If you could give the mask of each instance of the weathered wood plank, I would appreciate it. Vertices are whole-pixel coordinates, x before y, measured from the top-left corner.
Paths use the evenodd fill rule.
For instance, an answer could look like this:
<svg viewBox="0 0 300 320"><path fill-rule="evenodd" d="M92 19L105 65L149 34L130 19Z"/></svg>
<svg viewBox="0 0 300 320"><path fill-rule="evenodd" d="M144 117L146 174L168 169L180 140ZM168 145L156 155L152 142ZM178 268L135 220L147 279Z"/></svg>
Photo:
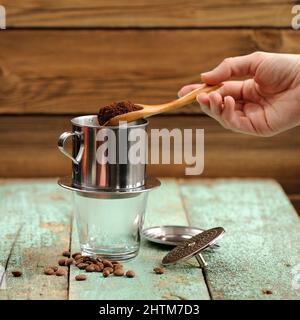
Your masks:
<svg viewBox="0 0 300 320"><path fill-rule="evenodd" d="M67 299L68 295L68 277L44 276L43 271L45 266L56 264L59 256L62 251L69 248L71 212L70 211L70 197L69 193L62 191L56 184L54 180L32 181L9 181L1 180L0 187L0 240L1 244L0 249L0 262L4 267L7 263L6 280L6 290L0 290L0 299ZM11 275L11 271L16 269L23 271L23 276L19 278L15 278Z"/></svg>
<svg viewBox="0 0 300 320"><path fill-rule="evenodd" d="M261 180L224 180L208 181L203 180L192 183L182 181L181 190L189 216L192 225L204 228L208 228L216 226L223 226L227 232L221 243L221 247L215 254L204 254L208 262L207 278L213 299L300 299L300 291L292 287L294 276L291 269L300 264L300 220L287 198L278 184L273 181ZM266 295L263 290L271 290L272 294Z"/></svg>
<svg viewBox="0 0 300 320"><path fill-rule="evenodd" d="M199 1L195 0L184 1L160 0L133 0L129 2L118 0L83 0L73 1L65 0L56 2L49 0L40 1L30 0L25 2L21 0L2 0L2 4L6 7L8 16L8 26L19 27L159 27L198 27L217 26L221 27L228 26L289 26L291 19L291 8L296 1L286 1L254 0L246 2L241 0L236 1L230 0L216 0L212 2L208 0Z"/></svg>
<svg viewBox="0 0 300 320"><path fill-rule="evenodd" d="M139 299L185 299L209 299L207 288L203 278L201 269L197 268L195 262L191 261L188 266L171 268L163 275L157 275L152 272L153 267L158 266L162 258L167 251L165 247L152 245L143 240L141 249L138 257L132 261L124 264L125 268L134 269L137 276L133 279L115 277L103 278L101 274L96 273L88 274L88 280L84 282L76 282L74 279L76 275L83 272L74 267L71 268L70 279L70 299L97 299L101 300L110 299L114 300ZM187 225L186 216L180 198L178 186L174 180L164 180L161 188L150 193L145 226L149 226L169 224ZM74 228L72 239L72 245L73 251L78 251L77 233Z"/></svg>
<svg viewBox="0 0 300 320"><path fill-rule="evenodd" d="M139 103L159 103L171 100L177 97L177 92L182 85L199 81L201 72L206 71L215 66L226 57L249 53L258 50L295 53L300 51L299 31L273 30L229 29L231 30L128 30L121 32L117 30L26 30L8 30L2 33L0 39L0 82L0 114L22 114L27 113L54 114L95 113L102 106L113 101L128 99ZM196 105L193 109L183 108L177 112L200 112Z"/></svg>
<svg viewBox="0 0 300 320"><path fill-rule="evenodd" d="M173 128L190 129L205 128L205 166L202 177L216 178L221 177L270 177L278 180L286 188L289 193L298 193L300 186L300 149L295 147L300 144L300 127L271 138L258 138L234 133L224 129L211 118L199 116L172 116L172 118L160 117L154 117L150 119L150 128ZM61 132L70 129L69 121L72 116L62 116L48 117L44 116L30 117L1 116L0 121L0 164L0 177L43 177L64 176L70 174L71 164L58 150L56 146L58 137ZM149 165L148 171L151 176L185 177L185 165L172 165Z"/></svg>

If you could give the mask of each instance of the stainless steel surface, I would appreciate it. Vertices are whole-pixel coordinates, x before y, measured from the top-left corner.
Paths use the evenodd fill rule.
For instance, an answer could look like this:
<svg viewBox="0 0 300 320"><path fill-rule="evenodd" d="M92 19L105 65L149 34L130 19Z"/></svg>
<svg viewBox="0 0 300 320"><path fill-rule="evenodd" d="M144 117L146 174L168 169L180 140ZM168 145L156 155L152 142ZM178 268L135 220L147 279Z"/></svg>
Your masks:
<svg viewBox="0 0 300 320"><path fill-rule="evenodd" d="M79 195L85 197L103 199L114 199L134 197L144 192L148 192L160 186L160 181L155 178L146 178L145 182L143 186L137 188L133 188L125 190L110 190L106 189L100 190L93 190L75 187L71 177L65 177L58 180L59 185L64 188L75 192Z"/></svg>
<svg viewBox="0 0 300 320"><path fill-rule="evenodd" d="M163 265L167 265L172 264L189 259L197 255L208 247L213 244L222 237L225 231L222 227L219 227L207 230L206 230L191 238L183 242L176 247L172 250L163 258L162 263ZM201 262L201 257L198 257L197 259L199 263L199 258L200 258L200 267L204 266L202 260Z"/></svg>
<svg viewBox="0 0 300 320"><path fill-rule="evenodd" d="M66 132L61 135L58 142L58 146L60 151L72 160L72 174L73 186L94 190L105 189L118 189L116 190L136 188L143 186L145 182L145 172L146 168L145 163L141 163L134 164L129 161L128 150L138 142L131 141L130 137L134 136L143 130L145 131L148 124L146 120L139 120L135 122L129 123L127 127L118 126L112 127L103 127L99 126L97 116L95 115L75 117L71 120L72 126L72 132ZM108 142L104 138L112 135L116 136L116 144L112 146L108 145L107 148L116 159L116 163L102 163L99 160L99 148L104 148ZM73 136L73 156L69 155L64 148L64 143L69 136ZM146 157L146 147L141 157Z"/></svg>
<svg viewBox="0 0 300 320"><path fill-rule="evenodd" d="M166 226L158 226L147 228L142 231L142 236L146 238L147 240L155 243L167 245L176 246L188 239L198 234L203 232L204 230L199 228L186 226L178 226L168 225ZM218 248L220 245L215 244L209 248Z"/></svg>

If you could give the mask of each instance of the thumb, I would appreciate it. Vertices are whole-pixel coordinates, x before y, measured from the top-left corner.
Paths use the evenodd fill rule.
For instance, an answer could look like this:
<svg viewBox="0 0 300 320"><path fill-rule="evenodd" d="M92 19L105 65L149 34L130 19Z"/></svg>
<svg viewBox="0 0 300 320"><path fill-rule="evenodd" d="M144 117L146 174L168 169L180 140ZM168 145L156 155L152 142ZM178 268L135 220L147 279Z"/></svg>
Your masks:
<svg viewBox="0 0 300 320"><path fill-rule="evenodd" d="M210 85L214 85L230 79L231 77L238 76L238 77L245 76L254 76L257 69L259 65L263 60L266 54L267 53L261 52L256 52L251 54L243 56L240 56L229 58L224 59L216 68L211 71L201 74L202 81Z"/></svg>

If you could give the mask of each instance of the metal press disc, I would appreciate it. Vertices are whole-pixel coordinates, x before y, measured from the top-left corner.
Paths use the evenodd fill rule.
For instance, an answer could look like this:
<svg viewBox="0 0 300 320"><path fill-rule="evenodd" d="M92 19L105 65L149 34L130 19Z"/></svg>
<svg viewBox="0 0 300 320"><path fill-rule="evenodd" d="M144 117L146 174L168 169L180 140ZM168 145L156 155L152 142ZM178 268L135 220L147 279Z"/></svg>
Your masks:
<svg viewBox="0 0 300 320"><path fill-rule="evenodd" d="M186 260L194 256L213 244L222 237L225 231L222 227L217 227L202 232L195 236L183 242L176 247L167 254L163 259L161 264L166 265L173 264L180 261Z"/></svg>

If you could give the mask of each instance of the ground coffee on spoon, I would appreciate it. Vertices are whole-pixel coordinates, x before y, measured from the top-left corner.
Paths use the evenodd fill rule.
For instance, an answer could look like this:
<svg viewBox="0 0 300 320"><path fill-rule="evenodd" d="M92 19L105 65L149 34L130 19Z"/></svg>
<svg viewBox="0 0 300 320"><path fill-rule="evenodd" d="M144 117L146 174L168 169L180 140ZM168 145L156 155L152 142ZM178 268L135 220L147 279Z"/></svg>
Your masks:
<svg viewBox="0 0 300 320"><path fill-rule="evenodd" d="M112 118L119 115L134 111L140 110L142 108L138 106L129 101L122 101L120 102L115 102L109 105L100 108L98 115L98 121L101 126L102 126L108 121Z"/></svg>

